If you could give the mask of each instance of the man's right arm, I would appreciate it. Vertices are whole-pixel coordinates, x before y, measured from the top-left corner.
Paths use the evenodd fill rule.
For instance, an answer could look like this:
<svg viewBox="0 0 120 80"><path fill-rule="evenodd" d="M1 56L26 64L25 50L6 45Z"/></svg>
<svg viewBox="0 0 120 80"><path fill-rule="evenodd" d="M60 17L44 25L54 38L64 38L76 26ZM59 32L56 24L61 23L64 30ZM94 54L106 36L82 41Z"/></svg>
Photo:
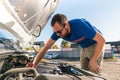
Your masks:
<svg viewBox="0 0 120 80"><path fill-rule="evenodd" d="M33 62L33 67L35 68L40 61L43 57L48 49L51 48L51 47L56 41L52 39L49 39L42 49L40 51L35 58Z"/></svg>

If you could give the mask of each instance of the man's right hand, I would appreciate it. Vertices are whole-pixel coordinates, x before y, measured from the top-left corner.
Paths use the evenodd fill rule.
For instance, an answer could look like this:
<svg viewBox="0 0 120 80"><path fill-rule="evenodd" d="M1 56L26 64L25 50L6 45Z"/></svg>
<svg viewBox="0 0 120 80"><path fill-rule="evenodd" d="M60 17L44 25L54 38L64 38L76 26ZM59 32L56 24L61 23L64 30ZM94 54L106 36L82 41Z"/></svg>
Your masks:
<svg viewBox="0 0 120 80"><path fill-rule="evenodd" d="M34 64L33 63L29 63L28 66L29 67L30 67L34 68Z"/></svg>

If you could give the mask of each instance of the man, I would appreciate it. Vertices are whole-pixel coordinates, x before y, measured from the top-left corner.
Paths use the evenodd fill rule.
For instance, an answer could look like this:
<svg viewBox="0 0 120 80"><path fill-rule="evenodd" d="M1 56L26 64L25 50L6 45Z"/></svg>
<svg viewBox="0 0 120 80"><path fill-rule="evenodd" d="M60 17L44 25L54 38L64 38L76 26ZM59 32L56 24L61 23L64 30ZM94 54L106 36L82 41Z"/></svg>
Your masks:
<svg viewBox="0 0 120 80"><path fill-rule="evenodd" d="M99 30L98 30L92 25L87 21L84 19L75 19L68 21L67 17L65 15L61 14L57 14L53 16L51 23L52 28L54 32L51 37L47 42L40 52L39 52L34 60L33 65L34 63L33 67L36 67L39 62L43 57L46 52L59 38L63 38L65 40L76 43L80 45L82 49L81 48L80 58L81 64L81 68L86 69L84 70L89 70L93 72L98 73L101 71L101 64L103 56L103 50L105 42L105 40L101 34Z"/></svg>

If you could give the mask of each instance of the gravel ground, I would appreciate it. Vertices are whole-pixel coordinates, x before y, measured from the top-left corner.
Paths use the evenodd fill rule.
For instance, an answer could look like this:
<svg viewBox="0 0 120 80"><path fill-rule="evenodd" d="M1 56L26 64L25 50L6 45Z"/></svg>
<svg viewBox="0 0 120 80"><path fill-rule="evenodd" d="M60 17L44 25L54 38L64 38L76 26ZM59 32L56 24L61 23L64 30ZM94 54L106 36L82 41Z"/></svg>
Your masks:
<svg viewBox="0 0 120 80"><path fill-rule="evenodd" d="M108 60L104 60L103 65L103 71L102 76L106 78L108 80L120 80L120 58L116 58L118 59L114 61Z"/></svg>
<svg viewBox="0 0 120 80"><path fill-rule="evenodd" d="M116 58L114 59L104 59L103 64L103 71L101 75L101 77L103 77L107 79L108 80L120 80L120 58ZM74 61L64 60L66 61L62 60L64 62L75 65L79 67L80 66L80 62L77 60L78 61Z"/></svg>

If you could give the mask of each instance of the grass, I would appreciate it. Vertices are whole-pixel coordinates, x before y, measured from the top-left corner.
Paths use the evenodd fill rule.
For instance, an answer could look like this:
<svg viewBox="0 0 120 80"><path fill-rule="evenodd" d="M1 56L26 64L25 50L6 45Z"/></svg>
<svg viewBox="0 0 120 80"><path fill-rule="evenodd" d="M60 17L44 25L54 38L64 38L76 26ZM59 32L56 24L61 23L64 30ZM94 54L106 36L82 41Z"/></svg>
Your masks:
<svg viewBox="0 0 120 80"><path fill-rule="evenodd" d="M117 61L117 57L114 56L110 58L105 58L104 61L115 61L116 62Z"/></svg>

